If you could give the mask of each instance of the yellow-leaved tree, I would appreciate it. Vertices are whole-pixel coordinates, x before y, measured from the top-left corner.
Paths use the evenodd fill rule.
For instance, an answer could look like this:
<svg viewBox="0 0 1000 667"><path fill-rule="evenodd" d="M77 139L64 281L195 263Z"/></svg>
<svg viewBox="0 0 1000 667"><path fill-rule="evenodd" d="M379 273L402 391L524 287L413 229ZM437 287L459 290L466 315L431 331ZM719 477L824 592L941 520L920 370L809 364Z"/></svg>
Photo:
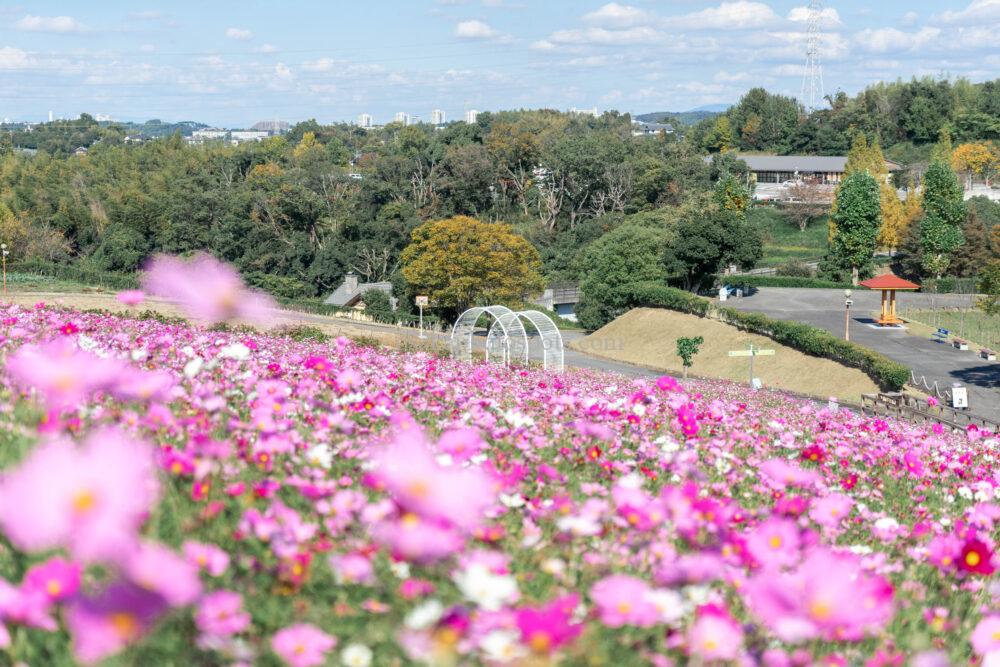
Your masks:
<svg viewBox="0 0 1000 667"><path fill-rule="evenodd" d="M972 178L976 176L988 178L991 173L1000 165L1000 153L990 144L983 142L961 144L954 149L951 156L951 163L954 170L965 175L967 180L971 182Z"/></svg>
<svg viewBox="0 0 1000 667"><path fill-rule="evenodd" d="M538 250L508 224L483 222L467 216L456 216L448 219L426 222L412 232L412 241L401 254L402 272L412 293L428 296L432 306L456 313L472 306L522 302L544 290L544 282L540 274L541 262Z"/></svg>

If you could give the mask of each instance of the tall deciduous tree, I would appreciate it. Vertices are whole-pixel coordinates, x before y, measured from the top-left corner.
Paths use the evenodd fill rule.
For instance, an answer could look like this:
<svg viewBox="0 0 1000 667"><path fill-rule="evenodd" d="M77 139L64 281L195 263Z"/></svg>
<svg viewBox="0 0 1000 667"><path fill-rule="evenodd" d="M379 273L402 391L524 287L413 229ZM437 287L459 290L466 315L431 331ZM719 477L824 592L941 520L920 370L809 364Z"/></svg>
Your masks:
<svg viewBox="0 0 1000 667"><path fill-rule="evenodd" d="M879 186L874 176L866 171L860 171L852 174L845 179L841 188L837 209L834 215L836 229L831 246L831 252L844 264L851 267L852 283L857 284L860 270L871 261L876 247L881 221L881 211Z"/></svg>
<svg viewBox="0 0 1000 667"><path fill-rule="evenodd" d="M403 275L413 293L429 296L432 304L455 313L473 305L523 301L545 288L539 272L541 265L538 251L509 225L501 223L486 223L463 215L447 219L428 222L414 230L411 243L406 247L401 256Z"/></svg>
<svg viewBox="0 0 1000 667"><path fill-rule="evenodd" d="M935 160L929 167L924 179L923 209L925 214L921 224L921 245L923 252L924 269L939 278L949 266L950 254L963 244L963 237L961 228L966 212L963 200L963 191L955 173L945 162Z"/></svg>

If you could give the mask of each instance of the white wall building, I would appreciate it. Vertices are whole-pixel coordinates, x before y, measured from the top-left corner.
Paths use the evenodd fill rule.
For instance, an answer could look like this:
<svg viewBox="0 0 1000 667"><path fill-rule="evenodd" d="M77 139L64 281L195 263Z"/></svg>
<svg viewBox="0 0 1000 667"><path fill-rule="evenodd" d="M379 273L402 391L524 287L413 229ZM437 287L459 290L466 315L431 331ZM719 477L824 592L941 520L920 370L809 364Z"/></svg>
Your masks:
<svg viewBox="0 0 1000 667"><path fill-rule="evenodd" d="M356 126L363 128L371 128L374 123L373 117L369 114L360 114L357 118Z"/></svg>
<svg viewBox="0 0 1000 667"><path fill-rule="evenodd" d="M260 141L270 136L270 133L266 131L248 130L234 130L230 132L230 140L234 143L238 143L250 141Z"/></svg>
<svg viewBox="0 0 1000 667"><path fill-rule="evenodd" d="M479 111L475 110L467 110L464 117L466 124L473 124L477 122Z"/></svg>
<svg viewBox="0 0 1000 667"><path fill-rule="evenodd" d="M444 111L439 109L436 109L431 112L431 123L434 125L441 125L445 124L446 120L446 115Z"/></svg>
<svg viewBox="0 0 1000 667"><path fill-rule="evenodd" d="M584 115L591 116L595 118L599 116L596 106L591 109L578 109L574 107L570 109L569 113L573 115Z"/></svg>
<svg viewBox="0 0 1000 667"><path fill-rule="evenodd" d="M408 113L401 111L394 114L394 122L403 124L407 124L408 118Z"/></svg>
<svg viewBox="0 0 1000 667"><path fill-rule="evenodd" d="M191 138L198 141L215 140L226 139L228 134L228 130L216 128L209 128L196 130L192 133Z"/></svg>

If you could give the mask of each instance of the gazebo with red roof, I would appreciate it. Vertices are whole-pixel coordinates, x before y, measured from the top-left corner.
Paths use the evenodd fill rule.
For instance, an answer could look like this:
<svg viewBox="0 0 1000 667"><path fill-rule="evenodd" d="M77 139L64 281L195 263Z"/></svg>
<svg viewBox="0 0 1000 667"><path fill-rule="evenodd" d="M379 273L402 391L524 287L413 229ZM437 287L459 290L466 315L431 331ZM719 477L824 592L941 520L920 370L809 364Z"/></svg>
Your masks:
<svg viewBox="0 0 1000 667"><path fill-rule="evenodd" d="M901 290L906 291L918 290L920 286L890 273L860 282L860 286L873 290L877 289L882 291L881 314L877 322L880 326L894 326L904 322L896 316L896 292Z"/></svg>

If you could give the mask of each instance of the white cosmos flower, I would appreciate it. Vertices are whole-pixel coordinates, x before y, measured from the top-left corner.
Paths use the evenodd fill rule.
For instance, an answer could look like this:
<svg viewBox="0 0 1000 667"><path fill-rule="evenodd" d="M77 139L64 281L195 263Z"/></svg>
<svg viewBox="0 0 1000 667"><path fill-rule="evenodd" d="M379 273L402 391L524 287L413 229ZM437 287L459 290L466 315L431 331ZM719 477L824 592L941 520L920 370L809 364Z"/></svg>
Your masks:
<svg viewBox="0 0 1000 667"><path fill-rule="evenodd" d="M333 452L327 443L319 443L310 448L306 454L306 458L311 464L320 466L327 469L331 467L333 459Z"/></svg>
<svg viewBox="0 0 1000 667"><path fill-rule="evenodd" d="M499 611L505 604L516 600L519 592L516 581L512 576L495 574L483 565L473 564L465 570L454 575L453 579L465 597L481 608L488 611Z"/></svg>
<svg viewBox="0 0 1000 667"><path fill-rule="evenodd" d="M444 608L441 602L435 599L430 599L419 605L409 612L405 618L404 623L406 627L412 630L423 630L435 624L441 617L444 611Z"/></svg>
<svg viewBox="0 0 1000 667"><path fill-rule="evenodd" d="M341 662L347 667L369 667L372 661L373 654L370 648L361 644L353 643L345 647L341 655Z"/></svg>
<svg viewBox="0 0 1000 667"><path fill-rule="evenodd" d="M521 645L517 633L507 630L494 630L483 637L480 643L480 648L489 662L505 663L522 657L525 653L525 648Z"/></svg>
<svg viewBox="0 0 1000 667"><path fill-rule="evenodd" d="M683 598L675 591L668 589L657 589L648 592L645 597L656 609L660 617L661 622L668 624L672 624L681 618L685 611Z"/></svg>
<svg viewBox="0 0 1000 667"><path fill-rule="evenodd" d="M194 378L201 370L204 364L204 360L200 357L194 357L184 366L183 373L187 378Z"/></svg>
<svg viewBox="0 0 1000 667"><path fill-rule="evenodd" d="M219 352L218 356L238 360L246 360L250 355L250 349L242 343L237 342L222 348Z"/></svg>

